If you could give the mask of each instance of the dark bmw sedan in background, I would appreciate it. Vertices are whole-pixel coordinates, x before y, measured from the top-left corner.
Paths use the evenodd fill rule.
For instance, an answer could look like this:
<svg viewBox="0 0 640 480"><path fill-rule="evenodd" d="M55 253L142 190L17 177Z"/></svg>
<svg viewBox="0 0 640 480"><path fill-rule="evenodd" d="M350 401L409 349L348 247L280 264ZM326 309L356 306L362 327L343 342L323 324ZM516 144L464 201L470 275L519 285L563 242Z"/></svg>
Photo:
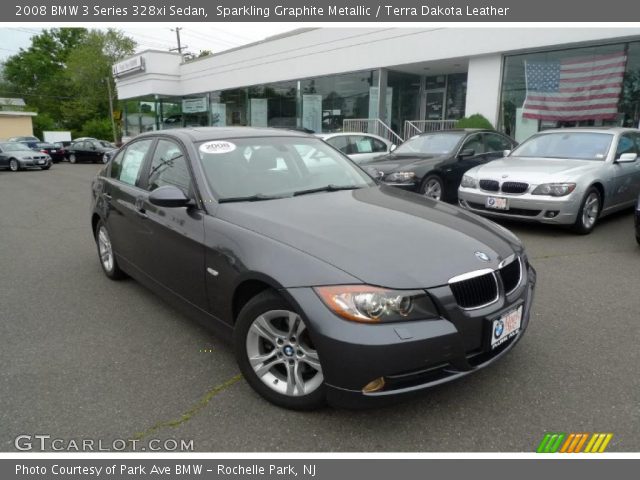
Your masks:
<svg viewBox="0 0 640 480"><path fill-rule="evenodd" d="M371 175L390 185L417 192L433 199L456 203L458 187L464 173L471 168L503 156L505 150L511 150L517 143L510 138L493 130L471 129L455 129L421 134L407 140L392 152L361 164Z"/></svg>
<svg viewBox="0 0 640 480"><path fill-rule="evenodd" d="M495 361L515 345L528 325L536 276L518 239L503 227L452 206L375 182L365 172L321 140L298 132L245 128L193 128L143 134L123 146L92 183L92 225L102 270L112 280L128 274L233 342L239 367L249 384L268 401L291 409L314 409L326 403L356 406L362 402L394 398L462 377Z"/></svg>

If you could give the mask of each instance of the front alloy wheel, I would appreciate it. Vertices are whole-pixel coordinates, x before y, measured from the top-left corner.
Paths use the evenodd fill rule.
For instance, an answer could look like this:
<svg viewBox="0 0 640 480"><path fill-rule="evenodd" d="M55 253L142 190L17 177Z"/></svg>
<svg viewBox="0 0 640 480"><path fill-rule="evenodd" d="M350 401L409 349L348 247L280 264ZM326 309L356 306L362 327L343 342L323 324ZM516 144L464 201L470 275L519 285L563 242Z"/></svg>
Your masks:
<svg viewBox="0 0 640 480"><path fill-rule="evenodd" d="M19 162L15 159L11 159L9 163L9 167L12 172L17 172L20 168Z"/></svg>
<svg viewBox="0 0 640 480"><path fill-rule="evenodd" d="M421 188L421 192L425 197L430 198L434 200L441 200L443 195L444 190L442 180L438 176L432 175L425 179L423 183Z"/></svg>
<svg viewBox="0 0 640 480"><path fill-rule="evenodd" d="M575 231L580 234L587 234L591 232L595 226L600 214L601 206L601 201L600 194L596 188L591 188L586 193L577 216L574 226Z"/></svg>
<svg viewBox="0 0 640 480"><path fill-rule="evenodd" d="M251 386L266 399L277 405L287 408L305 410L317 408L325 403L324 379L318 354L310 337L309 332L301 316L290 308L284 300L272 291L265 291L253 298L241 311L236 325L235 338L236 355L242 372Z"/></svg>
<svg viewBox="0 0 640 480"><path fill-rule="evenodd" d="M69 157L69 162L73 164L75 164L77 160L76 161L76 156L74 154L70 154Z"/></svg>

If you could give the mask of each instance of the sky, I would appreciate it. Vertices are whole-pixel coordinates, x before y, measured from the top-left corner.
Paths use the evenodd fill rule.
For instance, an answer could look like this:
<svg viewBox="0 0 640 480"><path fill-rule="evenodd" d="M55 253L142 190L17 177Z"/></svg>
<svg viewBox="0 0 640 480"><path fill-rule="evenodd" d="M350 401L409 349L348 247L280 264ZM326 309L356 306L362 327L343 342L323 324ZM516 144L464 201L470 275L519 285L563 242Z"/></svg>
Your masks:
<svg viewBox="0 0 640 480"><path fill-rule="evenodd" d="M214 53L226 50L264 39L269 36L292 30L295 26L288 24L269 23L231 24L201 23L203 24L184 24L180 30L181 44L188 47L184 51L196 55L202 50L209 50ZM154 26L129 27L119 29L138 42L138 51L150 49L166 50L177 47L176 32L171 30L172 26ZM31 37L41 32L40 27L28 26L0 27L0 62L17 53L20 48L28 49Z"/></svg>

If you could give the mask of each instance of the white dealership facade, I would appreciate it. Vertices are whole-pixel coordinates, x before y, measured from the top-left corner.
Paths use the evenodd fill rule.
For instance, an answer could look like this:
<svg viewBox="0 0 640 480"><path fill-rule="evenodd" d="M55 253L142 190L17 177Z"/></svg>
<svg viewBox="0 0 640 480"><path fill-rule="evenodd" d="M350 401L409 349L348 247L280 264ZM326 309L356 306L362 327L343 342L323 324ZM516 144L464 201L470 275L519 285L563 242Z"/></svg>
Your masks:
<svg viewBox="0 0 640 480"><path fill-rule="evenodd" d="M569 28L495 27L453 28L436 26L421 28L304 28L235 49L188 61L176 53L150 50L142 52L114 66L118 95L124 106L123 124L124 136L131 136L143 131L197 125L240 125L306 128L317 132L342 130L345 126L371 129L372 123L383 124L402 138L420 131L452 126L458 118L477 113L482 114L496 127L520 140L538 130L572 123L523 119L522 107L526 93L525 62L561 62L569 59L600 58L623 51L626 59L624 84L620 97L617 117L609 119L583 119L575 125L638 125L640 115L640 28L586 27Z"/></svg>

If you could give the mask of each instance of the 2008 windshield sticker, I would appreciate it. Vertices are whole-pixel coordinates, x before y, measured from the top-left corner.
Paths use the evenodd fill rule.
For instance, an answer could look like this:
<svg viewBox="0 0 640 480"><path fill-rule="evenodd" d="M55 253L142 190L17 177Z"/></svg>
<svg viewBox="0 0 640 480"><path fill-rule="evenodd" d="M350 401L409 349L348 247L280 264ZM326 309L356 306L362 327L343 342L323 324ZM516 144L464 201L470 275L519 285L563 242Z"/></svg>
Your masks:
<svg viewBox="0 0 640 480"><path fill-rule="evenodd" d="M199 150L204 153L211 154L221 154L231 152L236 149L236 144L226 141L211 141L200 145Z"/></svg>

